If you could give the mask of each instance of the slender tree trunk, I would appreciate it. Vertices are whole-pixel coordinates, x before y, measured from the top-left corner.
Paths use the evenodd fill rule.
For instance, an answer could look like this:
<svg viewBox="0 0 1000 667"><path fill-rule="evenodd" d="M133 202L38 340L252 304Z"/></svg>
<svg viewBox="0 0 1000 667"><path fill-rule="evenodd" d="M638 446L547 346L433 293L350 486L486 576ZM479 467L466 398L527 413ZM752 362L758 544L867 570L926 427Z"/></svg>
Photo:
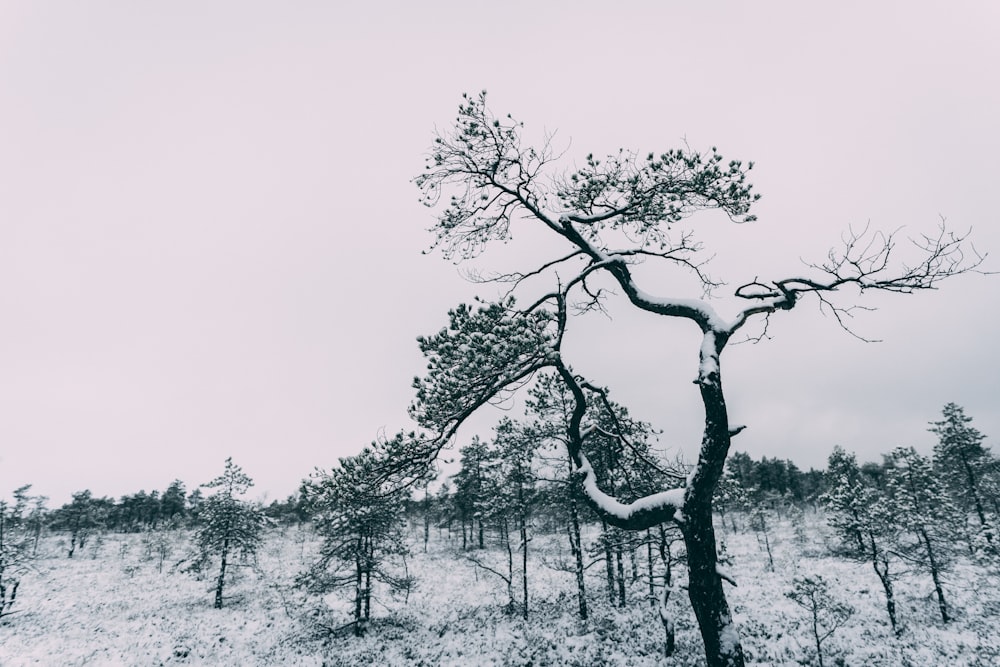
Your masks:
<svg viewBox="0 0 1000 667"><path fill-rule="evenodd" d="M513 552L510 541L508 520L504 516L501 526L502 539L506 548L507 555L508 575L506 580L508 591L508 607L509 613L513 613L516 606L516 603L513 591L514 579Z"/></svg>
<svg viewBox="0 0 1000 667"><path fill-rule="evenodd" d="M810 594L812 618L812 627L815 643L816 644L819 667L824 667L823 655L822 650L820 633L818 623L818 611L817 602L812 594Z"/></svg>
<svg viewBox="0 0 1000 667"><path fill-rule="evenodd" d="M650 605L655 608L657 598L655 588L654 580L653 549L651 532L648 528L646 531L647 570L648 582Z"/></svg>
<svg viewBox="0 0 1000 667"><path fill-rule="evenodd" d="M615 553L617 580L619 606L623 608L626 606L626 591L622 549L620 541L615 548Z"/></svg>
<svg viewBox="0 0 1000 667"><path fill-rule="evenodd" d="M431 521L430 520L430 510L429 493L425 488L424 511L424 524L423 547L423 552L427 554Z"/></svg>
<svg viewBox="0 0 1000 667"><path fill-rule="evenodd" d="M658 527L660 532L659 551L665 568L663 579L663 591L660 597L658 610L660 619L665 631L665 642L664 647L665 657L671 657L675 650L675 627L668 610L667 604L672 591L673 580L672 575L672 555L666 539L666 531L662 524Z"/></svg>
<svg viewBox="0 0 1000 667"><path fill-rule="evenodd" d="M774 565L772 553L769 542L769 538L766 525L762 516L761 522L762 520L763 531L762 531L764 539L765 546L768 557L769 568L773 573L774 569Z"/></svg>
<svg viewBox="0 0 1000 667"><path fill-rule="evenodd" d="M365 572L364 601L364 619L366 623L370 620L371 583L371 575L370 562Z"/></svg>
<svg viewBox="0 0 1000 667"><path fill-rule="evenodd" d="M522 514L520 525L520 534L522 545L522 576L523 598L524 605L523 608L523 618L527 621L529 613L529 596L528 573L528 542L526 524L526 519Z"/></svg>
<svg viewBox="0 0 1000 667"><path fill-rule="evenodd" d="M862 553L866 551L866 547L863 534L859 529L855 529L854 534L855 534L855 538L859 546L859 549ZM863 523L856 509L851 509L855 525L860 525Z"/></svg>
<svg viewBox="0 0 1000 667"><path fill-rule="evenodd" d="M363 571L362 558L360 552L356 555L356 590L354 616L355 618L354 631L354 635L359 638L363 633L362 622L362 601Z"/></svg>
<svg viewBox="0 0 1000 667"><path fill-rule="evenodd" d="M229 540L227 537L223 542L221 553L220 569L217 581L214 606L217 610L223 608L223 592L227 562L229 547Z"/></svg>
<svg viewBox="0 0 1000 667"><path fill-rule="evenodd" d="M895 634L899 634L896 615L896 607L888 559L886 558L880 558L875 546L874 538L870 536L871 547L872 551L872 565L883 587L886 601L886 607L892 629Z"/></svg>
<svg viewBox="0 0 1000 667"><path fill-rule="evenodd" d="M608 528L607 524L602 522L602 539L605 556L607 584L610 604L613 606L615 602L615 582L613 556L608 533Z"/></svg>
<svg viewBox="0 0 1000 667"><path fill-rule="evenodd" d="M976 511L982 527L987 525L985 514L978 492L974 473L970 464L967 459L963 456L962 461L966 476L966 481L969 492L973 500ZM987 540L992 541L991 537L987 532Z"/></svg>
<svg viewBox="0 0 1000 667"><path fill-rule="evenodd" d="M929 565L942 619L944 623L948 623L950 619L940 579L940 569L935 556L931 540L925 529L921 527L920 534L927 552Z"/></svg>
<svg viewBox="0 0 1000 667"><path fill-rule="evenodd" d="M575 569L578 599L578 612L581 620L586 620L588 616L587 600L586 595L581 531L575 501L571 500L570 505L570 513L571 521L568 529L568 533L572 554L575 560Z"/></svg>

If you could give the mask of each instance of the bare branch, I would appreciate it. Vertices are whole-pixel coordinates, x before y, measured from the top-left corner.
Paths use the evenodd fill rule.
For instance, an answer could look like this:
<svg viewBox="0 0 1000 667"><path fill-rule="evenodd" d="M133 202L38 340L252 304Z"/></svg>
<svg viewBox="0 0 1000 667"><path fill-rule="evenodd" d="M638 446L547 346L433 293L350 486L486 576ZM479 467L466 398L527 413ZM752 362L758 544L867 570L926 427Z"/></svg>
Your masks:
<svg viewBox="0 0 1000 667"><path fill-rule="evenodd" d="M743 325L750 316L791 309L803 295L816 294L822 311L831 313L840 327L852 335L864 341L871 341L856 333L847 322L856 310L873 310L861 305L838 306L829 295L852 285L861 292L878 291L905 294L934 289L944 279L967 273L983 273L980 268L986 258L968 242L969 233L959 234L948 230L942 220L936 235L922 235L910 242L918 257L916 263L894 262L898 231L888 234L866 228L859 232L850 230L843 236L841 248L829 250L825 261L806 265L816 273L817 277L793 277L766 283L756 279L737 288L734 294L740 298L757 302L742 311L730 328L733 332Z"/></svg>

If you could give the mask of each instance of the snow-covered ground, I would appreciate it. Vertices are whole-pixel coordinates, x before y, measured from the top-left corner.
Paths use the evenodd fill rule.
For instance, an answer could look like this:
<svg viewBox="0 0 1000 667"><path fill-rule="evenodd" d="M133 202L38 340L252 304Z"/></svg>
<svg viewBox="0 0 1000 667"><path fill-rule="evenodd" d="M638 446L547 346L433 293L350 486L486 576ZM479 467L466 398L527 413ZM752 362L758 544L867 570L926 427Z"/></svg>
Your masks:
<svg viewBox="0 0 1000 667"><path fill-rule="evenodd" d="M505 615L506 584L461 556L459 536L434 529L426 555L417 530L412 533L413 552L406 563L419 582L407 597L379 596L372 609L374 621L365 637L323 635L293 582L318 545L310 534L293 528L269 534L255 567L239 567L226 592L226 607L214 610L211 572L202 581L170 567L183 556L184 535L175 535L176 546L161 571L138 535L108 535L67 559L59 536L46 539L36 572L23 580L16 612L0 626L0 663L3 667L97 665L305 665L434 665L700 665L703 661L700 639L683 593L675 594L669 603L677 624L677 652L671 659L663 658L663 627L646 599L648 587L642 578L629 586L629 605L623 609L609 605L602 563L592 565L587 574L591 619L578 620L574 576L552 565L569 554L563 537L537 536L532 542L530 619ZM961 560L944 581L956 620L942 624L929 578L918 571L905 574L896 586L902 634L896 638L889 628L881 588L871 566L831 557L827 544L831 541L818 515L807 513L807 526L798 529L788 521L776 521L769 536L775 567L771 572L763 544L752 531L719 530L738 587L726 587L751 665L816 664L807 613L785 596L795 576L821 574L836 597L854 606L855 615L823 644L825 664L865 666L1000 665L1000 575ZM333 601L331 615L321 621L347 623L349 606ZM502 564L499 552L486 554Z"/></svg>

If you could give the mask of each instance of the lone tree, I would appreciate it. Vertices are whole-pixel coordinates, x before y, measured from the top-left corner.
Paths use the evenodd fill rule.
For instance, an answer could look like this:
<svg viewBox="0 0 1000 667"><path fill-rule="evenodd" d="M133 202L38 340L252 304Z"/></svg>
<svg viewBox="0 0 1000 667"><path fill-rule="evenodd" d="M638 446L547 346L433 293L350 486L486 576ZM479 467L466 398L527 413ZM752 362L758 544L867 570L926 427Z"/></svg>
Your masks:
<svg viewBox="0 0 1000 667"><path fill-rule="evenodd" d="M721 378L720 353L745 324L794 307L811 296L843 323L852 306L838 303L835 296L843 290L910 293L935 287L942 279L975 269L983 258L965 253L965 237L945 231L915 240L918 258L907 265L896 262L897 239L893 234L852 233L820 263L807 266L804 275L748 282L735 289L736 313L732 320L721 317L707 296L722 284L707 275L703 251L686 219L702 210L719 210L735 222L752 222L751 205L758 199L746 177L753 164L725 160L715 149L703 154L686 148L639 154L622 151L601 160L589 154L582 166L567 173L552 171L557 156L548 142L537 148L524 145L521 122L491 114L484 93L462 99L454 126L436 136L424 172L415 179L426 205L439 208L434 245L447 259L462 260L476 256L493 242L508 242L514 225L534 227L562 241L566 250L526 270L486 278L508 284L509 296L475 309L462 305L451 312L448 328L418 340L429 363L426 375L415 381L417 396L410 413L427 433L396 439L385 450L392 460L385 473L400 476L401 469L426 467L451 440L462 423L479 408L526 384L539 369L552 369L573 395L574 408L566 441L569 457L590 505L607 524L637 531L673 521L682 531L688 555L689 595L703 637L708 665L744 665L744 655L716 567L717 556L712 516L712 494L722 474L731 438L743 428L730 425ZM573 371L563 357L562 340L576 314L603 308L608 280L634 307L651 314L688 321L701 332L696 381L706 413L699 459L683 487L658 492L624 503L603 490L583 444L598 433L587 407L595 388ZM667 281L648 286L632 271L642 261L693 274L703 287L701 299L673 295L674 284ZM514 304L518 294L527 305Z"/></svg>
<svg viewBox="0 0 1000 667"><path fill-rule="evenodd" d="M195 569L199 569L215 555L219 557L219 571L216 582L214 608L222 609L223 604L223 593L230 556L236 552L245 557L254 554L261 543L265 517L262 509L240 498L254 483L231 458L226 458L224 473L202 487L217 489L215 493L202 502L200 513L201 524L194 537L198 553Z"/></svg>
<svg viewBox="0 0 1000 667"><path fill-rule="evenodd" d="M823 652L822 646L824 641L830 637L849 620L854 611L852 607L834 598L827 582L819 575L795 577L791 589L784 595L810 614L811 633L815 644L819 667L824 667Z"/></svg>

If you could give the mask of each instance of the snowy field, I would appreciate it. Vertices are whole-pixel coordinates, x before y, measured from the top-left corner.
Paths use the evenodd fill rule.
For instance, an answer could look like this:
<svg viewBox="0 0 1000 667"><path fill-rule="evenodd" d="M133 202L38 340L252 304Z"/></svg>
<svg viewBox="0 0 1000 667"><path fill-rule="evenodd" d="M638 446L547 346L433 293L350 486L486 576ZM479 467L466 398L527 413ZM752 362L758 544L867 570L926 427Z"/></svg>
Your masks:
<svg viewBox="0 0 1000 667"><path fill-rule="evenodd" d="M569 558L569 546L555 536L536 536L531 544L529 620L505 614L506 584L461 556L459 536L432 529L427 553L423 553L422 532L413 529L407 567L418 583L407 597L379 597L372 610L373 623L362 639L341 632L331 635L322 628L350 621L348 600L328 599L322 614L293 587L294 576L307 566L318 543L308 531L294 528L269 533L256 563L236 568L222 611L212 608L213 575L199 580L172 567L184 556L186 533L171 534L173 549L162 565L141 535L106 535L67 560L62 538L52 535L43 542L36 570L22 581L17 610L0 625L0 666L200 665L267 666L402 665L613 665L630 667L703 664L701 643L684 593L675 594L669 602L677 624L677 653L663 658L663 627L647 600L648 585L641 576L630 585L626 608L610 606L601 562L587 569L591 618L578 620L574 574L558 569L558 562ZM944 581L955 620L945 626L939 617L930 579L918 572L905 573L896 585L902 635L895 637L889 627L880 585L870 565L830 557L832 539L819 516L807 511L804 527L776 517L769 538L775 568L771 571L763 543L753 531L718 527L737 587L726 585L750 665L817 665L807 613L785 596L796 576L820 574L832 585L833 596L856 610L848 622L823 643L825 665L879 666L1000 665L1000 575L960 560ZM499 550L488 550L484 557L502 561ZM644 550L637 563L640 576L645 571Z"/></svg>

